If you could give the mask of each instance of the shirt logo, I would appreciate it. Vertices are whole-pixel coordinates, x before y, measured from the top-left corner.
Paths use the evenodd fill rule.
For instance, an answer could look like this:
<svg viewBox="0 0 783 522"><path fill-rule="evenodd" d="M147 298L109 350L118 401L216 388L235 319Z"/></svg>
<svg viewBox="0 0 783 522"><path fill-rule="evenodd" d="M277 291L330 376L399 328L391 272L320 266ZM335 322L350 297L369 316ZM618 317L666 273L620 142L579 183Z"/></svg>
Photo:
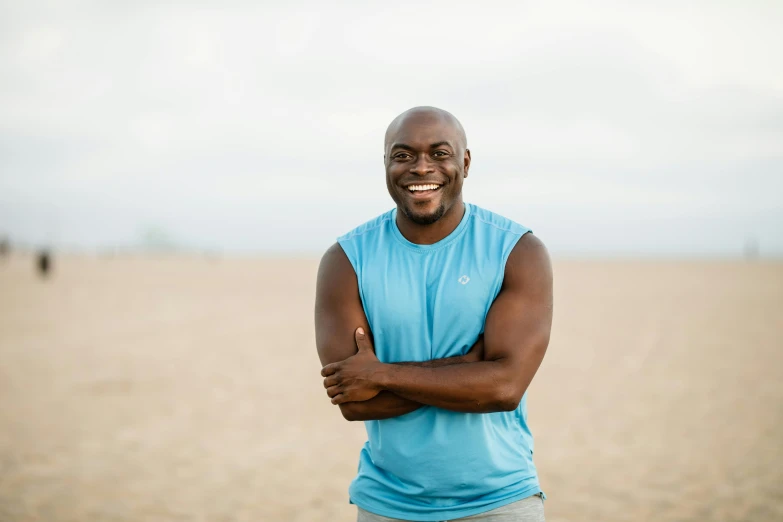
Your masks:
<svg viewBox="0 0 783 522"><path fill-rule="evenodd" d="M470 280L470 278L466 275L462 275L458 280L459 283L463 285L466 285Z"/></svg>

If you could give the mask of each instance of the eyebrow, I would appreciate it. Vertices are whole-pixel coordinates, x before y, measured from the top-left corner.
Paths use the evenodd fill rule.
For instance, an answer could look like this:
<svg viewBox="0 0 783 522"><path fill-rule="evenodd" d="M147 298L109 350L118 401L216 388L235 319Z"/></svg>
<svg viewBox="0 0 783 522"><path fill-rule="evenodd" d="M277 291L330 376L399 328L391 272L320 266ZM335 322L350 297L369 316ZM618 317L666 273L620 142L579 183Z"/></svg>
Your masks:
<svg viewBox="0 0 783 522"><path fill-rule="evenodd" d="M411 146L403 143L395 143L391 146L390 150L398 149L402 149L410 151L416 150ZM451 148L454 148L450 142L446 141L441 141L431 144L429 147L430 149L434 149L445 145Z"/></svg>
<svg viewBox="0 0 783 522"><path fill-rule="evenodd" d="M406 144L400 143L394 143L390 148L390 150L398 149L402 149L410 151L414 151L414 148Z"/></svg>
<svg viewBox="0 0 783 522"><path fill-rule="evenodd" d="M433 149L443 146L447 146L451 148L454 148L452 144L450 142L446 141L441 141L430 145L430 148Z"/></svg>

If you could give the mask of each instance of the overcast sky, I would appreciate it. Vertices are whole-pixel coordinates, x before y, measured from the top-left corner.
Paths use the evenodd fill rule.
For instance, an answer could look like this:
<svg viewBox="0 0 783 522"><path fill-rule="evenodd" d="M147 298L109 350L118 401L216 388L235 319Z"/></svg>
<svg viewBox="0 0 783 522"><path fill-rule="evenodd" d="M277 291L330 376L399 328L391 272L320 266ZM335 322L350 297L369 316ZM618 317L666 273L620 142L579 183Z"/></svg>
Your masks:
<svg viewBox="0 0 783 522"><path fill-rule="evenodd" d="M382 140L387 123L397 114L415 105L435 105L455 113L466 129L473 160L464 198L531 227L556 254L737 255L747 242L757 242L763 255L783 254L783 2L466 2L311 2L53 2L0 0L0 232L18 241L93 249L136 244L151 234L166 235L183 246L241 252L320 252L342 233L392 207L384 182Z"/></svg>

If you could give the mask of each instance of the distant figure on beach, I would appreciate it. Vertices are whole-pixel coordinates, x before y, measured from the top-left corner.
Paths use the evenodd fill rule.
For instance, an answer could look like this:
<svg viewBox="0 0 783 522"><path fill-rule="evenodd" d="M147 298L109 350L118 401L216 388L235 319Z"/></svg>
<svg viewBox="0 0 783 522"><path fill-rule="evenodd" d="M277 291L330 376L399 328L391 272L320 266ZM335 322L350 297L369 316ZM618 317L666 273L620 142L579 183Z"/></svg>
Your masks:
<svg viewBox="0 0 783 522"><path fill-rule="evenodd" d="M36 262L37 270L39 274L42 278L46 278L51 271L52 265L51 255L49 251L45 249L39 251L36 257Z"/></svg>
<svg viewBox="0 0 783 522"><path fill-rule="evenodd" d="M0 238L0 259L6 259L10 254L10 242L7 237Z"/></svg>
<svg viewBox="0 0 783 522"><path fill-rule="evenodd" d="M405 520L484 520L544 521L543 494L533 460L533 439L527 423L526 392L541 363L549 342L553 307L551 263L545 246L528 228L463 200L462 189L472 161L463 127L451 113L430 106L407 110L392 121L385 134L384 155L387 189L397 207L343 235L323 256L318 272L315 311L316 342L327 394L348 421L364 421L369 438L360 452L358 472L349 489L350 501L358 507L358 522Z"/></svg>

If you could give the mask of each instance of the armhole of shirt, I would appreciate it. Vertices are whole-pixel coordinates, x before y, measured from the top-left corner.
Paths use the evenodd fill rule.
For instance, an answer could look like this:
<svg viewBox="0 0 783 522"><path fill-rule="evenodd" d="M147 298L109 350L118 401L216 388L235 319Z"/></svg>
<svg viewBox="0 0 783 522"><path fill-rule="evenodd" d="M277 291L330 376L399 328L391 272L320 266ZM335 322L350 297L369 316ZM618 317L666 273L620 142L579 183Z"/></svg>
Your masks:
<svg viewBox="0 0 783 522"><path fill-rule="evenodd" d="M509 246L504 250L501 262L501 269L499 272L498 280L496 281L494 295L496 298L502 288L505 277L505 272L508 259L511 253L521 239L527 234L533 231L529 229L525 229L520 233L515 233L516 239L510 242Z"/></svg>
<svg viewBox="0 0 783 522"><path fill-rule="evenodd" d="M359 291L361 304L371 330L372 330L372 323L365 302L362 283L360 263L358 256L357 246L351 239L353 238L339 238L337 241L351 264L357 279L357 284Z"/></svg>
<svg viewBox="0 0 783 522"><path fill-rule="evenodd" d="M358 259L355 259L355 249L353 244L352 246L350 239L338 238L337 241L338 244L341 248L351 264L358 279L359 273L358 266Z"/></svg>

